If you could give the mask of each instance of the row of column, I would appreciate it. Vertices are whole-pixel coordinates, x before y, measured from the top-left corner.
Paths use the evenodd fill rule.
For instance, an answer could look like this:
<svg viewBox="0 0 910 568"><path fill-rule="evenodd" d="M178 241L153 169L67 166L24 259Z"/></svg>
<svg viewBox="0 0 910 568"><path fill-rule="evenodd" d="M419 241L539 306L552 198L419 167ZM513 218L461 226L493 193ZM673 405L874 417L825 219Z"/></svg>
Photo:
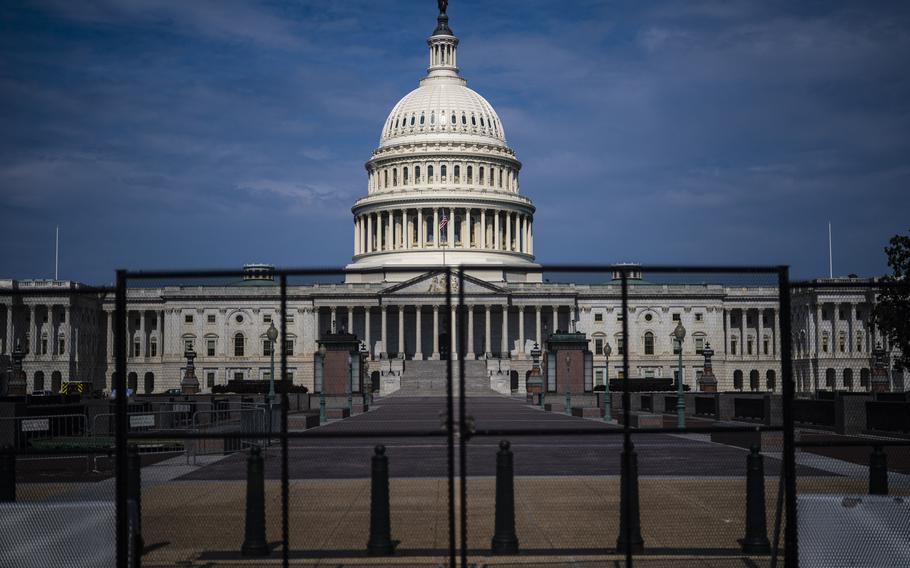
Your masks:
<svg viewBox="0 0 910 568"><path fill-rule="evenodd" d="M875 338L875 328L870 328L869 333L864 333L861 338L860 349L857 349L857 331L863 331L866 327L857 316L857 305L853 303L848 304L849 316L841 320L840 312L845 304L834 302L820 302L814 305L814 309L808 307L805 327L808 331L809 350L820 356L854 356L857 352L869 354L873 349ZM840 344L841 333L845 336L844 352L840 351ZM824 350L824 339L827 333L828 340L828 351ZM803 351L803 345L798 341L797 346L798 353ZM826 320L824 316L825 311L830 317Z"/></svg>
<svg viewBox="0 0 910 568"><path fill-rule="evenodd" d="M19 342L19 347L33 356L42 355L40 351L41 342L44 338L49 342L47 354L52 356L67 355L70 348L68 338L72 336L71 310L69 304L63 304L63 318L55 322L54 318L55 308L62 305L56 304L45 305L33 304L28 304L24 306L28 311L28 327L24 341ZM5 304L6 318L6 333L2 346L2 353L9 355L15 350L17 335L20 331L16 324L13 307L11 304ZM48 316L48 322L43 323L40 334L37 320L39 307L43 307ZM49 333L44 337L45 332L44 325L49 325L53 333ZM65 326L61 332L61 325Z"/></svg>
<svg viewBox="0 0 910 568"><path fill-rule="evenodd" d="M485 209L429 208L405 209L359 214L354 221L354 254L358 255L378 252L449 247L455 249L480 249L533 254L532 216L518 212ZM439 224L444 215L447 219L447 225L442 231Z"/></svg>
<svg viewBox="0 0 910 568"><path fill-rule="evenodd" d="M165 314L164 310L127 310L127 357L152 357L163 358L164 350L164 330ZM106 352L109 358L113 359L114 333L114 311L107 311L107 347ZM146 323L149 312L155 316L154 327L148 328ZM151 334L153 329L158 331L160 341L155 341ZM135 326L133 322L138 314L139 318L139 325ZM151 353L151 344L155 342L155 352ZM135 347L137 338L139 341L139 348L137 353Z"/></svg>
<svg viewBox="0 0 910 568"><path fill-rule="evenodd" d="M380 331L381 353L388 353L388 310L394 310L398 312L397 343L399 351L405 344L405 311L413 308L415 316L414 335L414 359L423 359L423 316L432 317L432 351L431 358L439 358L439 341L444 325L441 321L440 311L445 318L447 307L438 305L431 305L432 315L424 313L424 308L429 306L400 304L391 306L385 305L379 306L381 322ZM466 357L474 357L474 324L475 310L482 306L484 321L483 346L484 354L488 355L493 353L492 336L492 304L484 304L480 306L469 306L465 315L466 325ZM363 309L364 332L362 338L374 356L371 330L371 307L357 308L347 307L347 319L346 326L337 320L337 307L328 307L330 320L327 329L335 331L355 329L354 314L355 309ZM507 353L511 351L509 337L509 309L504 309L498 312L501 314L500 353ZM448 333L451 343L449 352L457 356L457 306L452 306L448 315L449 328L444 330ZM525 307L519 307L517 311L518 323L518 353L524 353L525 335ZM542 337L542 313L545 306L534 306L534 341L540 345ZM558 326L559 306L547 306L551 313L551 330ZM314 312L315 328L319 337L323 329L320 324L319 309ZM569 322L575 319L575 308L570 306ZM312 349L316 350L315 340Z"/></svg>
<svg viewBox="0 0 910 568"><path fill-rule="evenodd" d="M742 359L751 357L772 359L777 357L780 351L779 314L779 310L775 308L738 308L738 309L724 309L725 321L726 353L727 359L734 357ZM764 316L767 311L771 311L773 316L771 331L772 336L768 354L764 354ZM747 323L749 314L755 314L756 321L755 330L755 343L752 354L748 353L748 344ZM739 342L736 353L732 354L732 342L734 338L732 320L733 312L739 312Z"/></svg>
<svg viewBox="0 0 910 568"><path fill-rule="evenodd" d="M484 165L477 163L436 161L432 162L413 163L409 166L391 166L370 170L368 176L368 194L379 190L400 187L409 187L427 184L465 185L481 188L487 187L505 189L514 193L518 193L518 169L511 167L488 164ZM439 120L444 125L450 121L450 116L442 112ZM397 118L392 124L391 131L398 129ZM431 114L431 122L436 123L435 114ZM400 119L405 122L409 119L407 114ZM410 119L417 120L416 116L412 114ZM471 121L476 123L476 117L472 116ZM453 115L457 121L458 116ZM402 124L401 129L406 127ZM463 115L466 122L467 117Z"/></svg>

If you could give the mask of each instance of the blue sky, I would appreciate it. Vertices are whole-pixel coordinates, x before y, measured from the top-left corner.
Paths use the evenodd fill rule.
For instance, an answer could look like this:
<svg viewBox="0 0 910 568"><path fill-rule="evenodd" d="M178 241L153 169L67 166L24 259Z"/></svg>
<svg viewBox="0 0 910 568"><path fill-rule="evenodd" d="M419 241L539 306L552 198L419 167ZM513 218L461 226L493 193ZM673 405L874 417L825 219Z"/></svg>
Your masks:
<svg viewBox="0 0 910 568"><path fill-rule="evenodd" d="M873 275L886 271L883 247L890 235L910 229L910 20L903 2L639 2L451 0L449 10L463 76L499 111L509 142L522 161L521 190L537 204L535 251L540 262L788 263L797 277L823 276L827 271L827 221L834 223L835 273ZM425 39L435 27L434 1L241 2L230 0L43 0L2 4L0 14L0 277L52 277L54 225L61 227L61 278L109 283L115 268L237 267L248 261L283 265L340 265L349 261L352 247L351 203L366 191L364 167L388 112L418 82L426 67Z"/></svg>

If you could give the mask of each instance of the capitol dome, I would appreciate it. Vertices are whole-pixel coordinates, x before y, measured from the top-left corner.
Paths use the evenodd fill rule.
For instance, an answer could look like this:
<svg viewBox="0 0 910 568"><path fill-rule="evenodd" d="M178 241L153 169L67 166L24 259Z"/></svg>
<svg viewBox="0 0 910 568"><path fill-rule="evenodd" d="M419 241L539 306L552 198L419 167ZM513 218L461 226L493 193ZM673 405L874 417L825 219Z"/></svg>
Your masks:
<svg viewBox="0 0 910 568"><path fill-rule="evenodd" d="M351 209L354 216L354 261L345 268L347 282L404 281L433 266L473 266L469 273L489 281L540 281L539 265L534 263L532 226L535 209L530 199L519 194L520 161L507 143L503 126L491 104L467 85L457 66L458 39L449 27L447 14L440 12L434 32L427 40L430 64L418 87L400 99L385 119L378 146L365 165L368 179L366 196L359 198Z"/></svg>

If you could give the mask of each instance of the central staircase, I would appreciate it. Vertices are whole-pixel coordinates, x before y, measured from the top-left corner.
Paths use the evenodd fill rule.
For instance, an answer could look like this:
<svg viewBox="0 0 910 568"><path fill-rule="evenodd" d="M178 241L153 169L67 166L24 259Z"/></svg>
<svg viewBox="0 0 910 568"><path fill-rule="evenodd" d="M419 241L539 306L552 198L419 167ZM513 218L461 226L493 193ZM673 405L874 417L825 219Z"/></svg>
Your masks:
<svg viewBox="0 0 910 568"><path fill-rule="evenodd" d="M409 360L404 362L404 369L401 376L401 388L393 394L403 396L445 396L447 380L447 362L443 360ZM465 383L465 392L467 396L484 396L497 394L490 387L490 381L487 373L485 361L464 361L465 369L464 377ZM454 394L458 395L459 361L452 361L452 370Z"/></svg>

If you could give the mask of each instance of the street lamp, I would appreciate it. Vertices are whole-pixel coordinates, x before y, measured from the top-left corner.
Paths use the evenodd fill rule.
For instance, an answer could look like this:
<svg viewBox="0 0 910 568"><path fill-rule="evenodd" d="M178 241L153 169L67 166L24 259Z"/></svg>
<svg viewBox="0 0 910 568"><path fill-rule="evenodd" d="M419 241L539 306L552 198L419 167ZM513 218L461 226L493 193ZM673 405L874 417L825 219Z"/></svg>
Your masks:
<svg viewBox="0 0 910 568"><path fill-rule="evenodd" d="M270 378L268 398L269 432L271 435L273 418L273 403L275 396L275 363L274 359L275 343L279 333L272 321L269 328L266 333L267 338L270 343ZM272 442L270 438L269 443Z"/></svg>
<svg viewBox="0 0 910 568"><path fill-rule="evenodd" d="M608 342L605 342L603 352L606 360L605 369L605 377L604 381L605 391L605 408L603 417L604 421L612 421L611 394L609 380L609 358L612 352L612 348Z"/></svg>
<svg viewBox="0 0 910 568"><path fill-rule="evenodd" d="M372 393L372 384L371 380L367 381L369 374L366 365L368 350L364 341L361 341L359 349L360 363L360 371L361 375L364 379L361 386L364 407L367 407L368 403L371 403Z"/></svg>
<svg viewBox="0 0 910 568"><path fill-rule="evenodd" d="M324 424L327 420L326 413L326 403L324 390L325 384L325 362L326 350L325 345L320 343L319 347L317 352L319 356L321 369L322 383L320 386L319 400L320 410L320 424Z"/></svg>
<svg viewBox="0 0 910 568"><path fill-rule="evenodd" d="M674 330L673 335L677 342L679 354L677 385L677 426L680 428L685 428L685 404L683 382L683 368L682 363L683 341L687 333L680 320Z"/></svg>
<svg viewBox="0 0 910 568"><path fill-rule="evenodd" d="M353 358L350 352L347 359L349 371L349 378L346 390L347 392L347 400L349 416L353 415L352 390L353 392Z"/></svg>

